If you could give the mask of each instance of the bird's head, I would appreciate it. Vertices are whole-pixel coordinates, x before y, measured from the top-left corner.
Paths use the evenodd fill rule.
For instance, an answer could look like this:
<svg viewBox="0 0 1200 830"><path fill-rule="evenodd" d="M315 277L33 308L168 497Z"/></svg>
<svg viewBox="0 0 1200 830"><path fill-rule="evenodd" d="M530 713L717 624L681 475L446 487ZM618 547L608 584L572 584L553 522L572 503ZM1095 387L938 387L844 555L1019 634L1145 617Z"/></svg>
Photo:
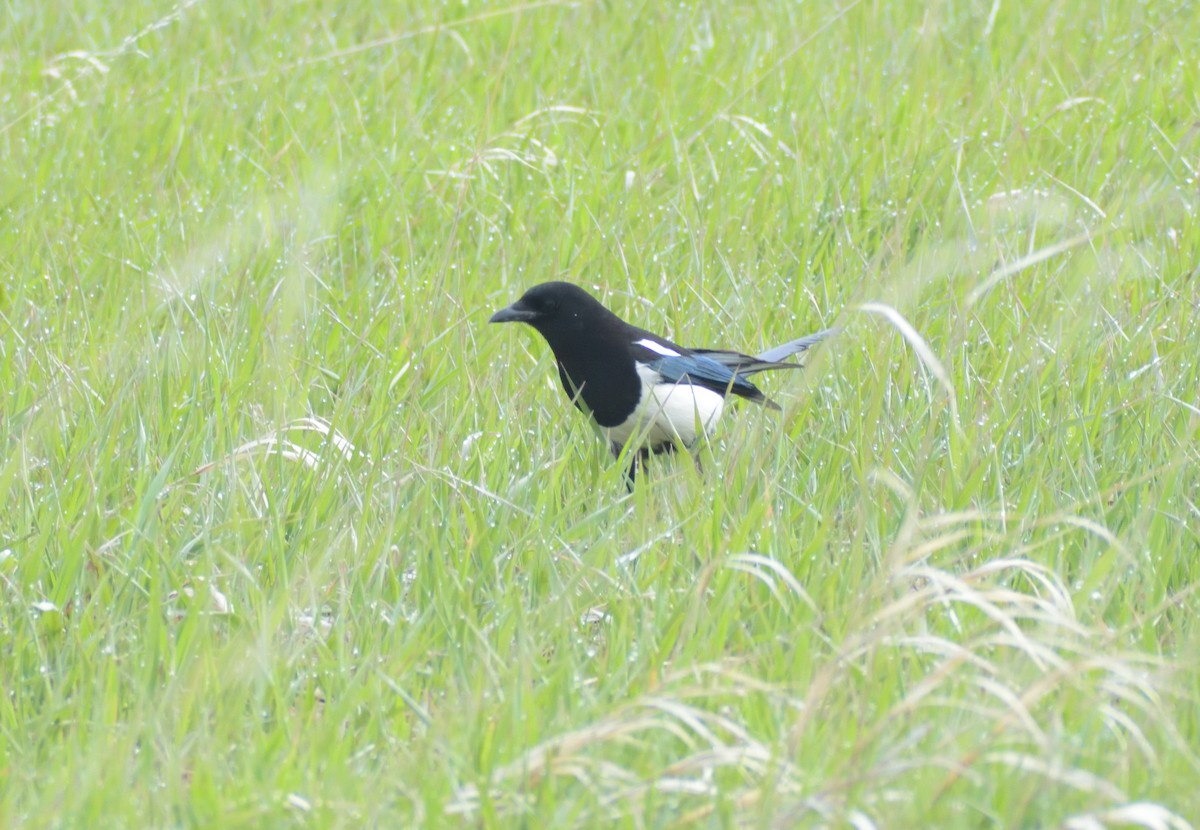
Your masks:
<svg viewBox="0 0 1200 830"><path fill-rule="evenodd" d="M549 339L556 332L574 328L583 328L591 321L601 319L610 314L598 301L580 287L567 282L547 282L531 288L517 301L493 314L489 321L493 323L514 322L523 322L532 326Z"/></svg>

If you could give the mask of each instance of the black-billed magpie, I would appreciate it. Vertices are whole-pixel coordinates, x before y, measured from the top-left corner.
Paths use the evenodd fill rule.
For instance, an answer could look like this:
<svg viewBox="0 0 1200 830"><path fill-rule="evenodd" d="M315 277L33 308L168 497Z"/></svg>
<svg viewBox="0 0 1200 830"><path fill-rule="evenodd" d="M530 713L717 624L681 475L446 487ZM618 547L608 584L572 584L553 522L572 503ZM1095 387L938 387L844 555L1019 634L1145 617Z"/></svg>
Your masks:
<svg viewBox="0 0 1200 830"><path fill-rule="evenodd" d="M693 446L699 437L706 436L722 414L726 397L731 394L779 410L746 376L766 370L798 368L802 365L781 360L807 349L837 330L829 329L790 342L755 356L727 350L686 348L623 321L578 285L555 281L533 286L516 302L494 313L489 322L524 322L536 329L549 344L557 362L561 384L575 406L593 419L616 457L632 442L633 455L627 481L632 485L639 463L650 455L673 450L678 445Z"/></svg>

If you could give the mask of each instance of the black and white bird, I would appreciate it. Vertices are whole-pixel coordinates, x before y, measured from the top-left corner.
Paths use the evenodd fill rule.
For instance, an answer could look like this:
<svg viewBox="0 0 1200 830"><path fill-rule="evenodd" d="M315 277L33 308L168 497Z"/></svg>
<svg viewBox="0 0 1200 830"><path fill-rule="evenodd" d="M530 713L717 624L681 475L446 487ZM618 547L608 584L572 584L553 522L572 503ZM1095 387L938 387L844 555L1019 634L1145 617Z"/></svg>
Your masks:
<svg viewBox="0 0 1200 830"><path fill-rule="evenodd" d="M671 451L678 446L693 447L699 438L707 436L722 414L727 396L733 395L779 410L746 376L767 370L801 368L801 364L781 361L803 351L836 331L832 328L787 343L756 356L720 349L689 349L622 320L579 286L564 282L548 282L530 288L519 300L493 314L489 323L524 322L536 329L549 344L557 363L562 386L576 407L590 416L617 457L631 444L632 456L628 479L631 486L640 463L650 455Z"/></svg>

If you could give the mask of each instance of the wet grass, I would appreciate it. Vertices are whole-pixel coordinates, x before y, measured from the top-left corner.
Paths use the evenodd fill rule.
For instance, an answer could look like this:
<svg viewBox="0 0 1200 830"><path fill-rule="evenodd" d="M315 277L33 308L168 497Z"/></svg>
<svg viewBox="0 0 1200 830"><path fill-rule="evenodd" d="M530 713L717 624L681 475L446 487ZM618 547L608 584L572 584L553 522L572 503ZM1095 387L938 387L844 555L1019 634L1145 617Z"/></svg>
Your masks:
<svg viewBox="0 0 1200 830"><path fill-rule="evenodd" d="M0 822L6 826L1189 827L1197 815L1200 364L1196 17L1190 4L950 3L467 4L140 2L11 5L0 26L0 656ZM686 459L657 463L635 493L558 389L546 347L531 331L484 324L527 286L552 277L584 283L621 314L686 344L760 349L835 323L845 331L813 352L805 372L762 379L784 413L736 407L696 469Z"/></svg>

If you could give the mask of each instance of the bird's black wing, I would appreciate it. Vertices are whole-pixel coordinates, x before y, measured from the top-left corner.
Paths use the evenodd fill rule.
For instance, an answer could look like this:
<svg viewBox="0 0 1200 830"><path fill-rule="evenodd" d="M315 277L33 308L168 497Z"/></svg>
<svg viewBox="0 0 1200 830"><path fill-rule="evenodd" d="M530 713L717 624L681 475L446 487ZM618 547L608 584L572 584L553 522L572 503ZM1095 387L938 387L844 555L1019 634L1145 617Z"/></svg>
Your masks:
<svg viewBox="0 0 1200 830"><path fill-rule="evenodd" d="M723 395L733 394L750 400L772 405L755 385L741 375L738 370L710 355L686 349L656 338L648 347L646 338L631 344L631 353L636 361L650 368L659 375L659 383L689 383L709 389Z"/></svg>

